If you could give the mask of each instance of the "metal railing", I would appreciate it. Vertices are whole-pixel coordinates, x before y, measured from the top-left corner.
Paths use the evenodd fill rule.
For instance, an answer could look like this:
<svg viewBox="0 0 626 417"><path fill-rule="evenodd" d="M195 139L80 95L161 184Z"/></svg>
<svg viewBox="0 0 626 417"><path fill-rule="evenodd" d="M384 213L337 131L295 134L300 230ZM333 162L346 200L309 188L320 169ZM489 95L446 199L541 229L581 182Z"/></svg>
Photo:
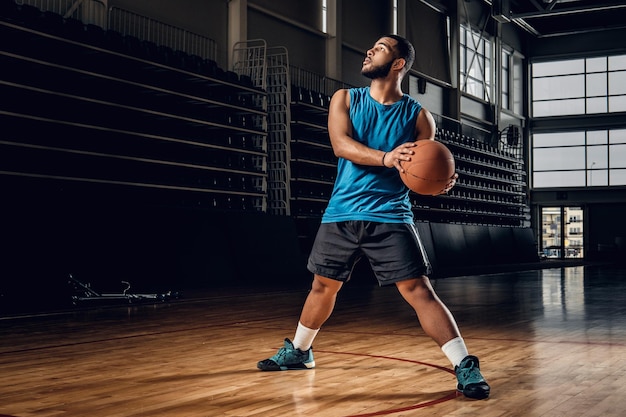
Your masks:
<svg viewBox="0 0 626 417"><path fill-rule="evenodd" d="M16 4L20 5L25 4L36 7L43 11L50 11L58 14L66 18L72 18L80 20L85 24L94 24L106 29L107 21L107 6L105 2L98 0L16 0Z"/></svg>
<svg viewBox="0 0 626 417"><path fill-rule="evenodd" d="M133 12L116 7L110 7L108 15L108 29L114 30L124 35L134 36L139 39L152 42L160 46L164 46L206 59L217 60L217 45L214 39L174 26L159 21Z"/></svg>
<svg viewBox="0 0 626 417"><path fill-rule="evenodd" d="M291 82L294 86L302 87L314 92L323 94L330 97L336 90L343 88L350 88L352 86L341 81L320 75L316 73L294 66L290 66Z"/></svg>

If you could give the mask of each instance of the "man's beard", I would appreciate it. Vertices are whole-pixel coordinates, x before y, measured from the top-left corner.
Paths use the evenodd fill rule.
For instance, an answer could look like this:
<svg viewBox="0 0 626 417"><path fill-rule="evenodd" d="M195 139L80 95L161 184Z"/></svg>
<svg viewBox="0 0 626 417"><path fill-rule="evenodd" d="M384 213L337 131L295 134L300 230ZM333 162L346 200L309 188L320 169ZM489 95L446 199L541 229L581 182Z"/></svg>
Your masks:
<svg viewBox="0 0 626 417"><path fill-rule="evenodd" d="M373 67L367 70L363 69L362 71L362 75L368 78L373 79L385 78L389 73L393 64L394 60L392 60L386 64Z"/></svg>

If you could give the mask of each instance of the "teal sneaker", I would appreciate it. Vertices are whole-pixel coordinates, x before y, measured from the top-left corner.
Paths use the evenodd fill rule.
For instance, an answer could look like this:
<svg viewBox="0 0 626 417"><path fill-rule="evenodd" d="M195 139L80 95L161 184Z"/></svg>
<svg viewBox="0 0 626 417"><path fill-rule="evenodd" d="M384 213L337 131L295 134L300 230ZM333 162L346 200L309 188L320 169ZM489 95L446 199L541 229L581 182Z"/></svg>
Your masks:
<svg viewBox="0 0 626 417"><path fill-rule="evenodd" d="M465 395L466 397L474 399L485 399L489 397L490 393L490 387L483 377L480 371L478 358L474 356L470 355L463 359L459 366L455 367L455 371L458 383L457 390Z"/></svg>
<svg viewBox="0 0 626 417"><path fill-rule="evenodd" d="M315 363L313 355L312 348L310 348L306 351L294 348L293 344L289 339L285 339L284 343L284 347L280 348L275 355L267 359L258 362L257 367L263 371L282 371L289 370L312 369L315 367Z"/></svg>

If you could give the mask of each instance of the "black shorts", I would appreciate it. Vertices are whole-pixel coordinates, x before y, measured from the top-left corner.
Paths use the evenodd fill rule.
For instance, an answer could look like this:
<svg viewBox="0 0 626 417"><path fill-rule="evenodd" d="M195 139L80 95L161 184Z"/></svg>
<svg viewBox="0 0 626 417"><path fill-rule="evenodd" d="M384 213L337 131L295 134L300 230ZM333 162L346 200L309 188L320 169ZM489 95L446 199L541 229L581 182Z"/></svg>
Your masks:
<svg viewBox="0 0 626 417"><path fill-rule="evenodd" d="M347 221L334 223L322 223L317 233L307 265L309 271L320 276L345 282L349 280L354 267L363 256L368 259L379 285L387 285L400 281L427 275L432 272L430 263L417 231L413 224L398 223L383 223L364 221Z"/></svg>

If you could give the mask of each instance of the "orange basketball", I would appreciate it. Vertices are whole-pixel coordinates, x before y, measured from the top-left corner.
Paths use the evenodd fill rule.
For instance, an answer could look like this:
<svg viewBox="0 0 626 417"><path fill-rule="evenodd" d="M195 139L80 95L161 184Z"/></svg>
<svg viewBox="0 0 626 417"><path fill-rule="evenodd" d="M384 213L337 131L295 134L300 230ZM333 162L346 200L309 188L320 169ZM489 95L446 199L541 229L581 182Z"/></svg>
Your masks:
<svg viewBox="0 0 626 417"><path fill-rule="evenodd" d="M401 165L404 170L400 175L401 179L408 188L417 193L423 195L437 195L441 194L455 173L455 161L453 155L445 145L440 142L432 140L419 140L416 147L414 148L415 154L411 156L411 161L402 161Z"/></svg>

